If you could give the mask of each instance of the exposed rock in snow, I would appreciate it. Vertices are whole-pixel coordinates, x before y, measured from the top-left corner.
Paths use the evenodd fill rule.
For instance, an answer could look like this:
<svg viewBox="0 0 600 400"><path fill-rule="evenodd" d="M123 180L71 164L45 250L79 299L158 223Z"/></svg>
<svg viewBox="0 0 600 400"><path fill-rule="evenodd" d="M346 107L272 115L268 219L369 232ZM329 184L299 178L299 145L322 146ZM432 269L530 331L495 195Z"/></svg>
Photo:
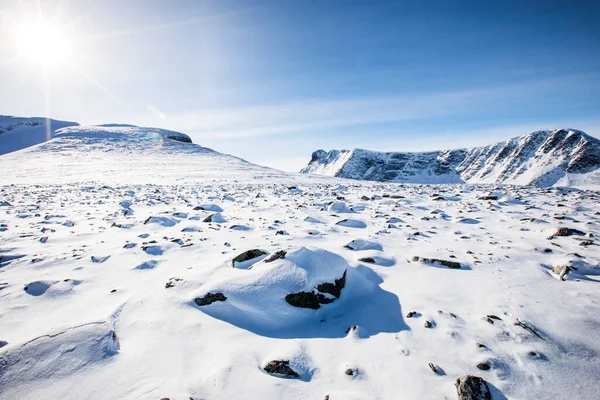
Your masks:
<svg viewBox="0 0 600 400"><path fill-rule="evenodd" d="M469 375L467 376L463 376L457 379L456 384L457 391L459 400L490 400L492 399L490 391L486 381L479 377Z"/></svg>

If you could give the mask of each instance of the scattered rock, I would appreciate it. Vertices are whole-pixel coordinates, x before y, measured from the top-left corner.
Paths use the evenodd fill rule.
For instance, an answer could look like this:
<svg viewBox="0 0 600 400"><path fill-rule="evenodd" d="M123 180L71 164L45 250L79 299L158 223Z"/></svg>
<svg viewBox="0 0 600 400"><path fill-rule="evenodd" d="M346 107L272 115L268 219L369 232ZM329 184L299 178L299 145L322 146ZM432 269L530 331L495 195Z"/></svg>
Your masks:
<svg viewBox="0 0 600 400"><path fill-rule="evenodd" d="M263 368L265 372L276 375L288 378L298 378L300 377L298 373L292 369L289 365L290 362L285 360L275 360L271 361Z"/></svg>
<svg viewBox="0 0 600 400"><path fill-rule="evenodd" d="M458 378L455 384L459 400L490 400L492 399L490 391L486 381L479 377L468 375Z"/></svg>
<svg viewBox="0 0 600 400"><path fill-rule="evenodd" d="M374 259L370 257L363 257L365 258L360 258L359 261L361 262L374 264L376 263Z"/></svg>
<svg viewBox="0 0 600 400"><path fill-rule="evenodd" d="M454 269L460 269L462 265L458 262L438 259L430 258L423 258L418 256L414 256L412 259L413 262L417 262L420 261L424 263L431 264L438 264Z"/></svg>
<svg viewBox="0 0 600 400"><path fill-rule="evenodd" d="M517 326L519 326L533 334L542 340L547 341L537 332L536 332L534 328L529 324L523 321L521 321L517 318L516 318L513 324Z"/></svg>
<svg viewBox="0 0 600 400"><path fill-rule="evenodd" d="M439 373L439 371L436 365L430 362L429 361L428 365L433 372L437 374Z"/></svg>
<svg viewBox="0 0 600 400"><path fill-rule="evenodd" d="M236 263L240 263L260 257L267 254L266 252L259 249L253 249L244 252L239 255L232 260L232 265L234 268Z"/></svg>
<svg viewBox="0 0 600 400"><path fill-rule="evenodd" d="M433 323L431 321L427 320L426 320L424 324L424 327L427 328L433 328Z"/></svg>
<svg viewBox="0 0 600 400"><path fill-rule="evenodd" d="M561 227L557 229L557 230L553 235L548 238L549 239L553 238L554 237L564 237L574 235L585 235L585 233L584 232L577 229L564 227Z"/></svg>
<svg viewBox="0 0 600 400"><path fill-rule="evenodd" d="M349 368L345 370L345 375L350 376L354 376L356 372L354 372L356 371L350 368Z"/></svg>
<svg viewBox="0 0 600 400"><path fill-rule="evenodd" d="M556 266L554 267L552 272L557 275L561 281L564 281L565 280L565 276L571 271L571 268L569 266L565 265L560 265L562 266Z"/></svg>
<svg viewBox="0 0 600 400"><path fill-rule="evenodd" d="M418 316L418 312L414 311L409 312L406 316L406 318L411 318L417 316Z"/></svg>
<svg viewBox="0 0 600 400"><path fill-rule="evenodd" d="M279 250L281 251L277 251L274 253L269 257L264 260L265 263L269 263L279 259L284 259L286 254L287 254L287 251L283 250Z"/></svg>
<svg viewBox="0 0 600 400"><path fill-rule="evenodd" d="M205 306L213 303L217 301L226 301L227 297L222 293L218 292L220 293L214 293L216 294L209 293L202 297L195 298L194 301L198 306Z"/></svg>

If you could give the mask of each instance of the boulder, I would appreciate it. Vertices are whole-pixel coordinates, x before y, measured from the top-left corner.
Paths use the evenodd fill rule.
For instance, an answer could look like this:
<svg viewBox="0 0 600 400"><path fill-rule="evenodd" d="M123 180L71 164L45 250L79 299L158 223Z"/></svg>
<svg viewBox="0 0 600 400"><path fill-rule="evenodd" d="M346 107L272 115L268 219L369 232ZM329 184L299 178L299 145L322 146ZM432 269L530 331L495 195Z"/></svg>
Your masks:
<svg viewBox="0 0 600 400"><path fill-rule="evenodd" d="M286 360L275 360L271 361L263 368L265 372L279 376L287 378L298 378L300 377L298 373L292 369L289 365L290 362Z"/></svg>
<svg viewBox="0 0 600 400"><path fill-rule="evenodd" d="M491 400L491 394L488 386L485 380L479 377L468 375L458 378L455 384L459 400Z"/></svg>
<svg viewBox="0 0 600 400"><path fill-rule="evenodd" d="M584 235L586 234L582 231L577 229L565 227L560 227L549 238L550 239L554 237L564 237L574 235Z"/></svg>
<svg viewBox="0 0 600 400"><path fill-rule="evenodd" d="M563 281L565 280L565 276L571 271L571 268L569 266L565 265L560 265L562 266L555 266L553 269L553 273L557 275L558 275L559 279Z"/></svg>

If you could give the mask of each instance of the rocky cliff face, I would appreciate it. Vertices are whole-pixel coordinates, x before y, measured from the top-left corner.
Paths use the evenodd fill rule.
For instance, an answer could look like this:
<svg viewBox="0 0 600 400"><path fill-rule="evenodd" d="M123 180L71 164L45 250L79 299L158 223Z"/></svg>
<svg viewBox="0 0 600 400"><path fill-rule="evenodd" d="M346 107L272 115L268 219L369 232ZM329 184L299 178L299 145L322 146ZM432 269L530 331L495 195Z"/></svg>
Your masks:
<svg viewBox="0 0 600 400"><path fill-rule="evenodd" d="M519 137L482 147L428 152L378 152L359 149L351 150L333 150L329 152L318 150L313 153L310 163L300 172L363 180L416 183L501 183L522 185L531 184L542 186L551 186L557 184L568 184L571 179L584 180L588 183L600 184L600 140L590 136L583 132L571 129L558 129L551 131L538 131Z"/></svg>

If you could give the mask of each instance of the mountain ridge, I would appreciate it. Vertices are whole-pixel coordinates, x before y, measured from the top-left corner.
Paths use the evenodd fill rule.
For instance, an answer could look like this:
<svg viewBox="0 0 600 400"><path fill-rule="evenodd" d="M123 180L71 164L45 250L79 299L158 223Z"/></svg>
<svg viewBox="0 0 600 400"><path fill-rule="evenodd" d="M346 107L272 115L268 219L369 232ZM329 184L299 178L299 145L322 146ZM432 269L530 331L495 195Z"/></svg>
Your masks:
<svg viewBox="0 0 600 400"><path fill-rule="evenodd" d="M380 152L362 149L325 151L320 149L312 153L311 162L299 172L352 179L386 182L421 183L471 183L494 184L502 183L524 185L550 186L569 183L573 180L587 184L600 184L600 140L582 131L574 129L556 129L535 131L525 135L490 144L485 146L422 152Z"/></svg>

